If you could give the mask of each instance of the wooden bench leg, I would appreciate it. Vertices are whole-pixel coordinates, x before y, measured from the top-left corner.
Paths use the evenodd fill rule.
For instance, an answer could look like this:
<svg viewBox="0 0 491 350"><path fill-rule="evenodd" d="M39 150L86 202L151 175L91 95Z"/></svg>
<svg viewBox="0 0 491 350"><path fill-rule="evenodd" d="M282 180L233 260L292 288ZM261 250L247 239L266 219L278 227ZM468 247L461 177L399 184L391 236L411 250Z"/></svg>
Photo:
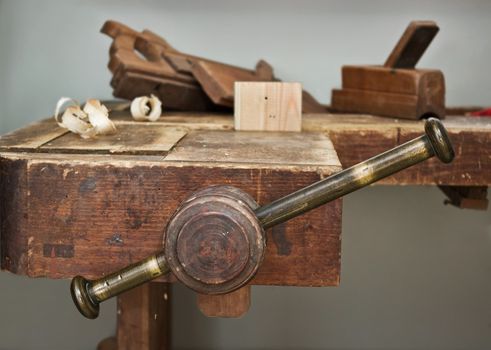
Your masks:
<svg viewBox="0 0 491 350"><path fill-rule="evenodd" d="M118 297L117 308L117 336L103 340L98 346L98 350L131 350L135 349L148 350L170 350L170 285L166 283L152 282L141 286L125 293Z"/></svg>

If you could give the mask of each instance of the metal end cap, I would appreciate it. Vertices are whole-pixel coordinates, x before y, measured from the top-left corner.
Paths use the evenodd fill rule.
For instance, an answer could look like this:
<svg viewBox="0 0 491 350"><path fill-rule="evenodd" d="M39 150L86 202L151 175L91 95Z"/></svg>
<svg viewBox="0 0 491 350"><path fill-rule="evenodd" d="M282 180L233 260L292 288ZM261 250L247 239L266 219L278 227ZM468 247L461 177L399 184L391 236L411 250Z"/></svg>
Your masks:
<svg viewBox="0 0 491 350"><path fill-rule="evenodd" d="M425 132L429 139L436 156L444 163L451 163L455 156L455 153L452 144L445 128L439 119L435 118L429 118L425 123Z"/></svg>
<svg viewBox="0 0 491 350"><path fill-rule="evenodd" d="M88 292L88 283L90 282L81 276L77 276L72 279L70 290L72 298L77 308L82 315L90 319L94 319L98 317L99 313L99 303L94 302L90 296Z"/></svg>

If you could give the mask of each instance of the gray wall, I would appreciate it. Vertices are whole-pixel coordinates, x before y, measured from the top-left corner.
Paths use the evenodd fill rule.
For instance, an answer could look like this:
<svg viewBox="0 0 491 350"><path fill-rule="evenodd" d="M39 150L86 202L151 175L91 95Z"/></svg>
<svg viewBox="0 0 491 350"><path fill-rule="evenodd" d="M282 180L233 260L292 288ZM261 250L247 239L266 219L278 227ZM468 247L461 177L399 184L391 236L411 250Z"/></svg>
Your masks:
<svg viewBox="0 0 491 350"><path fill-rule="evenodd" d="M443 69L447 83L447 100L449 105L491 104L489 61L491 53L491 2L485 1L240 1L22 1L0 1L0 132L6 132L52 113L55 102L61 96L71 96L83 100L89 97L110 98L110 75L106 67L110 40L97 32L103 22L111 17L138 29L149 28L163 35L180 50L252 68L258 58L264 58L274 66L276 74L284 80L299 81L320 100L327 103L331 88L340 84L340 65L345 64L382 63L408 22L413 19L434 19L440 24L441 31L419 65ZM437 189L429 187L370 187L345 198L341 287L319 288L254 287L252 310L241 320L206 319L196 310L192 293L182 287L175 287L173 344L178 348L229 348L395 349L489 349L491 345L491 243L491 212L463 211L442 205L443 196ZM68 293L68 281L30 280L2 272L0 276L0 349L92 349L100 338L113 334L115 321L115 303L104 304L101 318L96 321L85 320L73 309Z"/></svg>

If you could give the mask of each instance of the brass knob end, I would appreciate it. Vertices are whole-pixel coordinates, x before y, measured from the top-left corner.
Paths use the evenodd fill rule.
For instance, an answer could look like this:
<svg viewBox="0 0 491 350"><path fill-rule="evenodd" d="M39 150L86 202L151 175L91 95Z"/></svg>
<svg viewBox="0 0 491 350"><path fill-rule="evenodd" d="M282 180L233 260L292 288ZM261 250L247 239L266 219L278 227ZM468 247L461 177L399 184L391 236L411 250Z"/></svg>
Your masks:
<svg viewBox="0 0 491 350"><path fill-rule="evenodd" d="M76 276L72 281L70 286L72 298L77 308L81 314L90 319L94 319L98 317L99 313L99 303L94 301L90 296L88 291L89 281L81 276Z"/></svg>
<svg viewBox="0 0 491 350"><path fill-rule="evenodd" d="M425 132L431 144L436 156L444 163L450 163L454 159L455 153L451 142L446 130L440 120L436 118L429 118L425 124Z"/></svg>

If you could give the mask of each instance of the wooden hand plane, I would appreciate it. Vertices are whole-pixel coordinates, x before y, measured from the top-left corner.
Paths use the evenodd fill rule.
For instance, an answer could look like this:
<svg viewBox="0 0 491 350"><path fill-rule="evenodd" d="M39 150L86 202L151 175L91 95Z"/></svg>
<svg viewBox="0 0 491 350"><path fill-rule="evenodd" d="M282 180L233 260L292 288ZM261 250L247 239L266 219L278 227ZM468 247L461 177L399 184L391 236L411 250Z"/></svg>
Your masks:
<svg viewBox="0 0 491 350"><path fill-rule="evenodd" d="M445 88L444 75L440 70L428 69L414 69L417 63L437 33L439 29L435 22L429 21L413 21L409 25L383 66L372 65L354 66L342 66L342 89L333 89L332 94L332 109L337 112L350 112L368 114L407 119L417 119L431 117L445 118Z"/></svg>

